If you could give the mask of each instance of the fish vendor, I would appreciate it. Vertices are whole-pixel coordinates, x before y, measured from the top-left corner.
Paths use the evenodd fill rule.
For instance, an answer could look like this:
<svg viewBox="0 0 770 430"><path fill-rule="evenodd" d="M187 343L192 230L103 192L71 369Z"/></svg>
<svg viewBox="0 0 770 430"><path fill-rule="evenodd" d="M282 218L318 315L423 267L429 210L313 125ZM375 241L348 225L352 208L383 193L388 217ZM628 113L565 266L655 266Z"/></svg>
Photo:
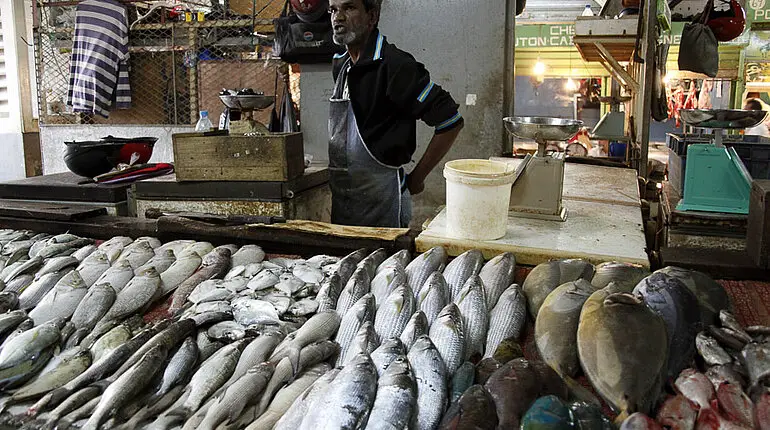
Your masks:
<svg viewBox="0 0 770 430"><path fill-rule="evenodd" d="M449 150L463 126L463 119L458 110L459 106L448 92L432 81L426 68L411 55L388 42L378 29L381 0L330 0L330 7L334 43L346 46L347 52L335 56L333 63L334 88L330 106L329 129L329 165L332 196L332 222L336 224L381 227L408 227L411 217L411 196L423 191L425 178ZM416 148L416 123L418 119L435 128L435 132L423 156L409 174L405 174L404 165L410 162Z"/></svg>

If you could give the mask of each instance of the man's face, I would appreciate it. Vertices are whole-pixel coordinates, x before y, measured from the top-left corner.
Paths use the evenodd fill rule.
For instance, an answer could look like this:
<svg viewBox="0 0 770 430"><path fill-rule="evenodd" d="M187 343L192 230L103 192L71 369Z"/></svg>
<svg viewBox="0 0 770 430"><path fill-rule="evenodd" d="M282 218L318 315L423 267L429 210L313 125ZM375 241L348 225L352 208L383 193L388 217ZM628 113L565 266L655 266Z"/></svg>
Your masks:
<svg viewBox="0 0 770 430"><path fill-rule="evenodd" d="M374 27L376 19L374 10L368 11L365 8L362 0L330 0L330 10L333 29L333 40L337 45L352 46L362 45Z"/></svg>

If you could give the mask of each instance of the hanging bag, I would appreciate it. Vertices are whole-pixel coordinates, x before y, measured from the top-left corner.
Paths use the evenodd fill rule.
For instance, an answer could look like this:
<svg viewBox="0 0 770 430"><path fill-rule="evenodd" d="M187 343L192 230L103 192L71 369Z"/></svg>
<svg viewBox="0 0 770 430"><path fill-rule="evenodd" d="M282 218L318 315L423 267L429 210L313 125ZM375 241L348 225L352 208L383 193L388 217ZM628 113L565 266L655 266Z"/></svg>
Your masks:
<svg viewBox="0 0 770 430"><path fill-rule="evenodd" d="M345 52L345 47L335 44L332 39L333 31L328 13L324 13L316 22L302 22L290 9L289 1L287 0L280 17L274 20L275 30L275 37L273 47L273 54L285 62L302 64L315 63L330 63L334 54Z"/></svg>
<svg viewBox="0 0 770 430"><path fill-rule="evenodd" d="M704 74L710 77L716 77L719 66L718 42L710 27L706 24L713 7L713 0L708 0L702 13L692 22L685 25L682 35L678 60L678 64L679 70L691 71Z"/></svg>

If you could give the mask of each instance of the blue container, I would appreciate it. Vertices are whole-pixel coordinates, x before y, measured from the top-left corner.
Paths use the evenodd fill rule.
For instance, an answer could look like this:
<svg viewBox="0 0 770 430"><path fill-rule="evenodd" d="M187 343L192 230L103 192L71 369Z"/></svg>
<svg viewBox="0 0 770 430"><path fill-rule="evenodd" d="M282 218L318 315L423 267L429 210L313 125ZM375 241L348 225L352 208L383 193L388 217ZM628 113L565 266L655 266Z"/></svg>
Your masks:
<svg viewBox="0 0 770 430"><path fill-rule="evenodd" d="M627 145L626 143L614 142L609 143L609 156L612 157L625 158L626 155Z"/></svg>

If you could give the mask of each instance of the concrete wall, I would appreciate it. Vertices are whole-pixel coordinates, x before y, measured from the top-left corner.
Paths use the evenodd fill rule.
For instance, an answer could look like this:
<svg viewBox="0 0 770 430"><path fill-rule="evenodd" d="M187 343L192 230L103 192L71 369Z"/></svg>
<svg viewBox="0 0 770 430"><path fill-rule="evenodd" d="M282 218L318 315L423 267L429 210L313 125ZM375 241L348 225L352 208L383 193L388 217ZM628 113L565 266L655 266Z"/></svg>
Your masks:
<svg viewBox="0 0 770 430"><path fill-rule="evenodd" d="M304 147L305 153L313 155L314 161L319 160L328 161L328 123L329 101L332 93L333 85L332 70L331 65L324 65L310 64L301 66L300 90L301 96L300 113Z"/></svg>
<svg viewBox="0 0 770 430"><path fill-rule="evenodd" d="M63 142L68 141L74 141L97 140L108 135L123 137L135 137L150 136L159 138L155 145L150 162L173 162L173 150L171 136L174 133L190 132L194 131L194 126L166 126L144 125L124 125L120 126L110 125L49 125L40 127L41 150L43 157L43 170L44 174L58 173L68 171L63 159L63 153L65 146Z"/></svg>

